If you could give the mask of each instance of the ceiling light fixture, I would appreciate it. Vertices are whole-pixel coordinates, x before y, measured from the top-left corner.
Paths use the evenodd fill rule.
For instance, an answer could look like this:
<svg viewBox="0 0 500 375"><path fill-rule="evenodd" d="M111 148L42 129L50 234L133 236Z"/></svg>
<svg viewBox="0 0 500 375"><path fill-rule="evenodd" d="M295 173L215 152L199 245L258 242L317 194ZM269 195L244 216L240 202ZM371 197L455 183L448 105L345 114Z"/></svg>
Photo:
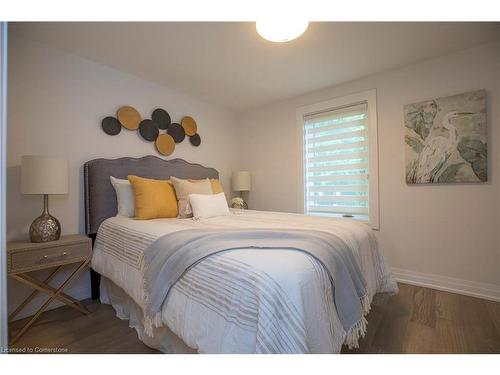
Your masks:
<svg viewBox="0 0 500 375"><path fill-rule="evenodd" d="M296 39L304 33L308 27L309 22L305 21L289 20L282 20L278 21L274 20L262 20L256 22L256 29L259 35L265 39L274 42L287 42Z"/></svg>

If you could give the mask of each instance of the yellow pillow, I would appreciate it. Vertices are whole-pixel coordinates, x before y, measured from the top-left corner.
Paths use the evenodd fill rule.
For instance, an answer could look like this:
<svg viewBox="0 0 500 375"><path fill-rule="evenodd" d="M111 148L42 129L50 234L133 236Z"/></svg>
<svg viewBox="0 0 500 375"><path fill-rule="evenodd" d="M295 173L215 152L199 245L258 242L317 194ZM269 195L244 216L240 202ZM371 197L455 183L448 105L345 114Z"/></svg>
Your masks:
<svg viewBox="0 0 500 375"><path fill-rule="evenodd" d="M219 179L210 179L210 181L212 189L212 193L214 194L218 194L222 192L223 192L222 184L221 184ZM190 179L187 181L194 182L200 182L205 180L198 180Z"/></svg>
<svg viewBox="0 0 500 375"><path fill-rule="evenodd" d="M131 184L135 200L135 219L143 220L159 218L174 218L178 216L178 206L174 188L169 180L157 180L138 177L139 176L129 175L128 179Z"/></svg>
<svg viewBox="0 0 500 375"><path fill-rule="evenodd" d="M221 184L219 179L210 179L213 194L218 194L222 192L223 192L223 188Z"/></svg>

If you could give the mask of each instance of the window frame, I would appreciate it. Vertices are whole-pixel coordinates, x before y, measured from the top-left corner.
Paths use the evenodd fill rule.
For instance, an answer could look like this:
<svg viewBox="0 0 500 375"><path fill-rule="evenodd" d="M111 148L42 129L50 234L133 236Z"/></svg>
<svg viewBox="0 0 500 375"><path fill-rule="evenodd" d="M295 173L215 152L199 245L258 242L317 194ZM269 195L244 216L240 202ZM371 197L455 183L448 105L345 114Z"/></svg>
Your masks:
<svg viewBox="0 0 500 375"><path fill-rule="evenodd" d="M369 150L368 154L369 158L368 165L369 191L369 218L368 222L372 229L379 230L379 214L378 149L378 135L377 104L376 89L373 89L336 98L300 107L296 109L296 119L298 135L298 176L299 184L297 202L298 212L305 213L306 201L305 197L304 154L304 126L305 124L304 117L316 113L330 111L339 108L365 102L367 103L368 125L368 134L369 138L368 143Z"/></svg>

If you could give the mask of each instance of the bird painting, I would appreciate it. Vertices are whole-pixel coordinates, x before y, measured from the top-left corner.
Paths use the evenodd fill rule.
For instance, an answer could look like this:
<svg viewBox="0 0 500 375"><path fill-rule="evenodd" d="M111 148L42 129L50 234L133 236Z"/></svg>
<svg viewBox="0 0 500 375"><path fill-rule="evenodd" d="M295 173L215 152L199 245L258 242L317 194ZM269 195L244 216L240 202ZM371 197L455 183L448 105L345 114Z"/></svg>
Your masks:
<svg viewBox="0 0 500 375"><path fill-rule="evenodd" d="M406 132L405 136L407 161L406 169L406 181L410 184L423 184L461 182L482 182L487 180L486 143L486 103L484 90L483 90L412 104L405 106L405 122Z"/></svg>

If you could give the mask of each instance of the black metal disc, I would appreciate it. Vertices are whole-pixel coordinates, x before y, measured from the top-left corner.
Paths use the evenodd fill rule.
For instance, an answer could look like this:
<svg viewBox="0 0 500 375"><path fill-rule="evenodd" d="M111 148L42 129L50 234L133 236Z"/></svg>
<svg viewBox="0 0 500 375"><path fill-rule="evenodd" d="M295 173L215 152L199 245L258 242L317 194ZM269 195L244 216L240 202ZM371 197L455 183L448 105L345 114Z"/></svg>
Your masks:
<svg viewBox="0 0 500 375"><path fill-rule="evenodd" d="M152 113L152 121L156 123L157 127L160 129L168 129L171 123L171 118L167 111L163 110L165 109L157 108L159 109L155 109Z"/></svg>
<svg viewBox="0 0 500 375"><path fill-rule="evenodd" d="M184 129L180 124L176 123L172 123L168 128L167 133L172 136L175 142L175 143L179 143L183 141L185 137L185 133Z"/></svg>
<svg viewBox="0 0 500 375"><path fill-rule="evenodd" d="M143 139L144 139L151 142L155 141L159 135L159 130L157 124L152 121L152 120L147 119L142 121L141 122L139 126L139 132Z"/></svg>
<svg viewBox="0 0 500 375"><path fill-rule="evenodd" d="M122 128L122 126L118 120L114 117L110 116L103 118L101 125L104 132L109 135L113 136L119 134Z"/></svg>
<svg viewBox="0 0 500 375"><path fill-rule="evenodd" d="M189 137L190 142L193 146L198 147L201 143L201 138L199 134L197 133L193 134L195 135Z"/></svg>

